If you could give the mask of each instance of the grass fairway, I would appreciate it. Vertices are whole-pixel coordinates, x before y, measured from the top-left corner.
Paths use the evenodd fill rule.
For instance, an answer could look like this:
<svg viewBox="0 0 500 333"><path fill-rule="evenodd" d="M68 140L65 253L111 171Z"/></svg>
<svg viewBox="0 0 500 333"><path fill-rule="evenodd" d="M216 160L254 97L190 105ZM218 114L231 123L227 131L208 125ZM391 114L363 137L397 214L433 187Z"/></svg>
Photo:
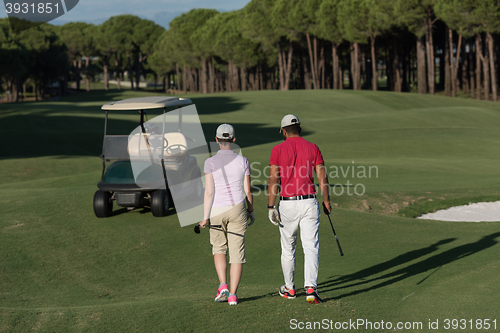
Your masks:
<svg viewBox="0 0 500 333"><path fill-rule="evenodd" d="M0 105L0 332L207 332L285 332L302 322L346 322L364 319L376 326L359 326L356 331L376 331L377 326L409 322L412 332L445 331L446 319L464 319L466 331L478 331L475 319L490 319L489 324L500 328L500 318L497 307L500 266L500 223L461 223L419 220L410 218L442 207L475 201L500 199L500 107L497 103L423 95L362 91L270 91L189 96L196 102L207 140L212 141L216 127L225 121L235 126L239 146L252 164L253 184L262 190L266 177L261 173L269 161L270 149L282 140L278 128L283 115L294 112L303 122L303 135L320 146L329 172L330 183L335 185L333 221L346 256L340 257L327 218L321 217L319 289L325 303L313 306L305 302L303 290L303 256L298 242L296 281L300 298L285 301L276 293L282 281L278 230L267 219L266 196L255 191L256 222L247 232L247 260L238 294L242 303L235 307L213 302L217 285L207 230L196 236L191 227L181 228L175 215L155 219L149 211L137 210L128 212L115 206L117 214L107 219L95 218L91 201L101 175L100 158L104 115L99 106L109 101L152 94L132 91L99 91L71 96L55 102ZM119 125L125 128L137 126L129 116L121 116ZM429 321L438 323L438 330L429 330Z"/></svg>

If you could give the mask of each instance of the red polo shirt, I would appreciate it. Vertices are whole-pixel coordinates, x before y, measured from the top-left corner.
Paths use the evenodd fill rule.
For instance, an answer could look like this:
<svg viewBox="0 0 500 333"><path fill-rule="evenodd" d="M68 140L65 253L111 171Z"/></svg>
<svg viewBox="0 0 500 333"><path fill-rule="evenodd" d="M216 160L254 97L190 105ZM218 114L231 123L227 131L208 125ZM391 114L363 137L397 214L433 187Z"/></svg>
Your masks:
<svg viewBox="0 0 500 333"><path fill-rule="evenodd" d="M315 166L324 163L321 153L317 145L310 142L300 137L289 137L282 143L274 147L271 152L270 165L275 165L279 167L281 184L281 196L286 197L315 194L316 190L314 184L314 174Z"/></svg>

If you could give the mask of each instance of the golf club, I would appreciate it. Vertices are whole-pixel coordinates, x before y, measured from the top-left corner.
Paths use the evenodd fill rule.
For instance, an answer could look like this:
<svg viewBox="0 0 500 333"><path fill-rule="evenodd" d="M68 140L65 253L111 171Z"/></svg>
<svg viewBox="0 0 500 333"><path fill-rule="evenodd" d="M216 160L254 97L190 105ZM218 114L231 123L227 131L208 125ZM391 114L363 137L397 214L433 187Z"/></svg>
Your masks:
<svg viewBox="0 0 500 333"><path fill-rule="evenodd" d="M340 255L343 256L344 254L342 250L338 239L332 223L330 216L330 214L327 209L325 204L323 202L324 213L327 215L330 222L331 227L333 232L336 239L337 244L340 252Z"/></svg>
<svg viewBox="0 0 500 333"><path fill-rule="evenodd" d="M194 232L198 234L200 233L200 226L198 223L194 228ZM219 228L222 226L220 225L206 225L206 227L213 228Z"/></svg>

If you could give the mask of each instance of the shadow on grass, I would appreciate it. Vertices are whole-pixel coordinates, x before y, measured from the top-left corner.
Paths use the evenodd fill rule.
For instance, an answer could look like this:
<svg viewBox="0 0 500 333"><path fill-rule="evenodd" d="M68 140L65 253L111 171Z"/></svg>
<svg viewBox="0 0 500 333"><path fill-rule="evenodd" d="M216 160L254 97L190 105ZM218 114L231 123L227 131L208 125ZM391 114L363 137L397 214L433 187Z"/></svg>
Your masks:
<svg viewBox="0 0 500 333"><path fill-rule="evenodd" d="M148 207L141 207L133 209L129 209L125 207L120 207L122 208L113 211L111 216L117 216L130 212L137 212L141 215L146 214L151 214L151 209ZM175 208L174 208L169 209L169 210L165 216L169 216L177 214L176 213L176 212Z"/></svg>
<svg viewBox="0 0 500 333"><path fill-rule="evenodd" d="M4 109L0 111L0 141L14 143L3 147L0 153L0 159L11 158L25 158L47 156L93 156L97 157L101 154L104 124L104 111L100 110L100 105L88 105L93 101L104 104L110 101L137 96L118 91L98 91L87 94L82 93L67 97L57 102L52 101L42 102L31 102L9 105ZM223 114L240 110L247 105L230 96L195 97L193 100L200 115L219 115L220 122L201 123L207 142L215 141L215 131L220 124L225 122ZM235 124L237 135L237 144L243 148L282 140L282 136L278 131L278 127L268 127L262 124L249 122L241 124ZM127 135L139 125L139 117L133 118L134 112L110 112L108 124L108 134L118 134ZM249 115L246 119L251 120L253 116ZM307 135L311 132L304 131L303 135ZM151 112L151 116L157 113Z"/></svg>
<svg viewBox="0 0 500 333"><path fill-rule="evenodd" d="M336 296L335 299L338 299L363 293L378 289L392 284L413 276L428 272L430 273L417 284L420 284L445 265L469 256L496 245L499 242L495 239L500 237L500 231L484 237L476 242L471 243L459 246L435 255L426 259L381 276L374 277L374 276L397 266L403 265L411 261L436 251L440 246L456 240L452 238L443 240L428 247L406 253L388 261L371 267L352 274L333 279L319 284L318 287L324 292L339 290L361 286L362 288ZM362 286L373 283L377 284L364 287Z"/></svg>
<svg viewBox="0 0 500 333"><path fill-rule="evenodd" d="M278 294L276 293L269 293L265 294L256 296L241 298L239 298L239 301L242 302L254 301L267 297L274 297Z"/></svg>

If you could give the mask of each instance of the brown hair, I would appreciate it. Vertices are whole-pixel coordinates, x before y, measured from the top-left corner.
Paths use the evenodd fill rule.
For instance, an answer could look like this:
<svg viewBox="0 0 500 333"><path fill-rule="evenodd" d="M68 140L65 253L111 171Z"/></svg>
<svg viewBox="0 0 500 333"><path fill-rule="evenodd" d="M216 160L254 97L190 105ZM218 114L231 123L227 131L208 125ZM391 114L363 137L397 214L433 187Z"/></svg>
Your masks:
<svg viewBox="0 0 500 333"><path fill-rule="evenodd" d="M301 131L301 129L300 124L292 124L294 125L290 125L282 128L289 134L296 135L300 135Z"/></svg>
<svg viewBox="0 0 500 333"><path fill-rule="evenodd" d="M231 139L225 139L217 138L219 143L232 143L233 141L232 137Z"/></svg>

